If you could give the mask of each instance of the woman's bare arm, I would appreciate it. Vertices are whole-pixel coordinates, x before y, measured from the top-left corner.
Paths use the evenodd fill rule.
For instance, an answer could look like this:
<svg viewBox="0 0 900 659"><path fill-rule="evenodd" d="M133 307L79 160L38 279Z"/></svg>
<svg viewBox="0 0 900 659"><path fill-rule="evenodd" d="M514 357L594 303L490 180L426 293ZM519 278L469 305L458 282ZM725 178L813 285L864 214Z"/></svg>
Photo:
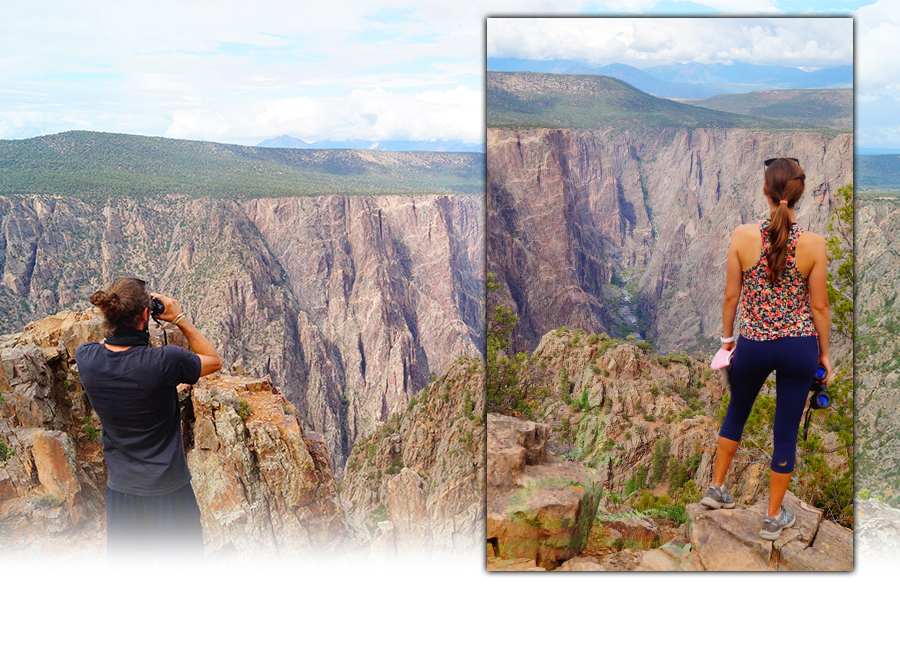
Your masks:
<svg viewBox="0 0 900 659"><path fill-rule="evenodd" d="M738 234L740 227L733 234L728 254L726 280L723 305L723 338L729 338L734 336L734 323L742 285L742 277L743 273L738 252L740 238ZM735 348L735 342L729 343L722 343L722 347L727 350Z"/></svg>
<svg viewBox="0 0 900 659"><path fill-rule="evenodd" d="M829 340L830 342L830 305L827 292L827 249L825 241L822 237L814 234L808 234L809 250L813 258L813 265L808 276L808 283L810 304L814 327L818 335L819 353L819 360L828 372L828 379L831 374Z"/></svg>

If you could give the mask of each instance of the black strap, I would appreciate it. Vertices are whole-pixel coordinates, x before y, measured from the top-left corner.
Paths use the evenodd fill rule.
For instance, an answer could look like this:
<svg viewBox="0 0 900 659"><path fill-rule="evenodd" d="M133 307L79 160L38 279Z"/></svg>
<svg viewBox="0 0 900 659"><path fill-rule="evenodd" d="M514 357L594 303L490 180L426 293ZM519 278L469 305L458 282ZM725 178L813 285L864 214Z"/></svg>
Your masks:
<svg viewBox="0 0 900 659"><path fill-rule="evenodd" d="M806 442L811 419L811 413L813 410L812 405L810 404L806 414L806 417L804 425L804 433L803 437L804 437L803 441ZM810 402L811 404L812 398L811 396Z"/></svg>
<svg viewBox="0 0 900 659"><path fill-rule="evenodd" d="M133 329L123 329L113 334L108 335L104 338L106 344L121 346L149 346L150 342L150 336L149 331Z"/></svg>

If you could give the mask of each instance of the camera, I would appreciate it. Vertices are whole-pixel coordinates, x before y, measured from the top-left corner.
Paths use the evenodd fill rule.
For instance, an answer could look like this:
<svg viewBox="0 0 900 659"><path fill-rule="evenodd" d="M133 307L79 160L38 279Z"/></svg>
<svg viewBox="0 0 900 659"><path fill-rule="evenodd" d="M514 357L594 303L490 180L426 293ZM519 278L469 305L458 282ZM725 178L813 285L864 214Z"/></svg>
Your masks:
<svg viewBox="0 0 900 659"><path fill-rule="evenodd" d="M824 367L819 366L816 371L815 378L810 389L812 393L810 400L810 405L811 409L823 409L828 407L830 403L830 399L827 386L825 379L827 375L827 371Z"/></svg>
<svg viewBox="0 0 900 659"><path fill-rule="evenodd" d="M150 310L151 316L155 317L165 312L165 306L162 301L156 298L151 297Z"/></svg>

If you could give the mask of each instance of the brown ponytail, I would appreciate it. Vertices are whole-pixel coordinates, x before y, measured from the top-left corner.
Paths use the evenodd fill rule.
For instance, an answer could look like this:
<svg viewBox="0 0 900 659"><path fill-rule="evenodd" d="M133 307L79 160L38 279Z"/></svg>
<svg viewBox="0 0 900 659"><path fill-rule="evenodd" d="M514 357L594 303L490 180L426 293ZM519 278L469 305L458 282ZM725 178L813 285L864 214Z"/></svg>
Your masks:
<svg viewBox="0 0 900 659"><path fill-rule="evenodd" d="M803 192L805 181L805 174L797 163L792 160L783 158L777 160L766 168L765 175L766 193L775 208L767 229L770 246L767 258L768 268L767 280L771 284L775 284L786 266L787 244L791 231L790 215L788 209L793 209ZM787 203L781 203L784 199Z"/></svg>
<svg viewBox="0 0 900 659"><path fill-rule="evenodd" d="M150 296L143 281L136 279L118 278L102 290L98 290L90 296L89 301L103 312L108 330L113 334L124 329L141 329L143 310L150 307Z"/></svg>

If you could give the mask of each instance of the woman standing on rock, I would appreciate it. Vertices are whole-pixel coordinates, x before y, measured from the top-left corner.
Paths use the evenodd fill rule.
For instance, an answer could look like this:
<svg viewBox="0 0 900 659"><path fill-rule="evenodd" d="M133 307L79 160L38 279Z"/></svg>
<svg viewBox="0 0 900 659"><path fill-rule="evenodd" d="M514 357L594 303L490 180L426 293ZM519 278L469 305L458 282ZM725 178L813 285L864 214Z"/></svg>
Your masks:
<svg viewBox="0 0 900 659"><path fill-rule="evenodd" d="M822 237L803 230L795 221L794 208L805 189L805 175L795 158L779 158L766 161L764 192L770 207L769 217L755 225L742 225L734 231L729 249L723 309L723 350L734 350L731 366L731 399L720 431L713 479L700 503L712 508L731 508L736 504L724 487L725 476L738 447L742 432L758 393L771 372L776 372L776 408L774 422L774 448L771 462L769 507L760 532L762 538L772 540L795 523L794 512L782 503L794 469L798 431L805 404L819 364L831 375L829 351L830 312L826 282L827 256L826 243ZM733 328L739 298L742 304L739 341L734 337Z"/></svg>
<svg viewBox="0 0 900 659"><path fill-rule="evenodd" d="M150 349L149 324L151 297L141 279L119 278L89 298L103 312L109 332L102 343L85 343L77 348L76 357L80 378L91 405L101 420L104 457L108 468L107 505L107 555L111 558L128 558L135 552L155 554L178 552L202 557L203 545L199 511L191 485L182 439L177 387L181 383L193 384L202 376L218 371L222 363L214 347L185 317L177 301L161 295L153 295L165 308L156 318L174 323L183 332L193 352L174 346Z"/></svg>

